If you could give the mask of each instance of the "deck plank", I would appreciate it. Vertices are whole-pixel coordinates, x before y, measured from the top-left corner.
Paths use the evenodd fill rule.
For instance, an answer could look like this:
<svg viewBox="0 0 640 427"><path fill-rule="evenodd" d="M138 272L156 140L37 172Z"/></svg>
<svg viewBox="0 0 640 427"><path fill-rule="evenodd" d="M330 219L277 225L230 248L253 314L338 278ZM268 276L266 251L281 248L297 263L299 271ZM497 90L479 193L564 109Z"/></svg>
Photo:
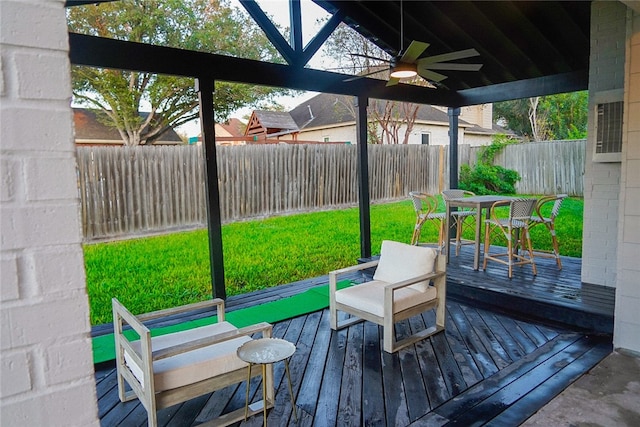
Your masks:
<svg viewBox="0 0 640 427"><path fill-rule="evenodd" d="M383 370L381 355L381 341L380 326L369 322L364 323L364 342L363 369L362 375L363 379L363 394L362 398L363 414L363 420L366 420L369 425L384 425L385 421L384 395L382 374Z"/></svg>
<svg viewBox="0 0 640 427"><path fill-rule="evenodd" d="M298 382L299 388L296 401L298 407L307 413L312 414L316 413L319 394L326 367L330 341L332 333L329 327L329 315L327 310L321 312L321 316L315 336L310 353L308 361L304 369L304 374L301 380Z"/></svg>
<svg viewBox="0 0 640 427"><path fill-rule="evenodd" d="M362 407L361 403L362 393L362 362L364 331L364 324L360 323L349 328L348 332L345 355L345 360L343 366L342 379L339 396L340 409L337 415L337 425L361 425L361 413Z"/></svg>
<svg viewBox="0 0 640 427"><path fill-rule="evenodd" d="M484 425L493 419L524 396L534 390L540 383L542 379L547 380L558 374L564 367L573 363L592 348L585 338L580 338L562 351L549 358L510 383L500 389L473 407L459 413L449 425L472 426L479 426Z"/></svg>
<svg viewBox="0 0 640 427"><path fill-rule="evenodd" d="M519 425L539 410L544 405L550 402L551 398L561 392L580 377L584 372L588 372L600 361L612 352L612 346L609 341L600 339L597 344L570 364L515 402L485 425L492 426Z"/></svg>
<svg viewBox="0 0 640 427"><path fill-rule="evenodd" d="M487 378L499 370L492 358L486 351L485 347L466 317L460 305L450 305L448 310L462 337L466 346L471 354L483 377Z"/></svg>

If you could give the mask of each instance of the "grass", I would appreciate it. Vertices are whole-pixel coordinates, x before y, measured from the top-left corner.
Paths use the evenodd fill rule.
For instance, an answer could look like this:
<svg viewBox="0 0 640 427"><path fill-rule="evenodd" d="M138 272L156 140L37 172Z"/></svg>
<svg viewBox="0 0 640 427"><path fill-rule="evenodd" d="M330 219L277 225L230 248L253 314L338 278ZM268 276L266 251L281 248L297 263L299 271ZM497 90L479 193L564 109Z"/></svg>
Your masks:
<svg viewBox="0 0 640 427"><path fill-rule="evenodd" d="M203 300L211 297L208 238L206 229L115 242L88 244L84 249L92 325L112 322L111 298L116 297L136 314ZM331 270L354 264L360 254L358 209L353 209L308 213L224 225L222 229L223 238L226 288L228 296L240 294L325 274ZM372 205L371 210L372 252L377 254L383 239L409 242L415 218L410 201ZM556 223L563 255L581 256L582 226L582 200L569 198L564 204ZM551 248L548 233L542 227L532 230L532 238L542 248ZM421 238L422 242L435 242L437 238L436 224L424 224Z"/></svg>

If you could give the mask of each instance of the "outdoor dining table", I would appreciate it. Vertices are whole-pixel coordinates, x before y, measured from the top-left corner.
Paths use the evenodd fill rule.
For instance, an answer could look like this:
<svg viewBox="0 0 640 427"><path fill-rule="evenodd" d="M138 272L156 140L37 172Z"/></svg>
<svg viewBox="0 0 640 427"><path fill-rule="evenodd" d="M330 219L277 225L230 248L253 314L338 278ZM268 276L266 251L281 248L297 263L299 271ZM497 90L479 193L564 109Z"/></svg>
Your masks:
<svg viewBox="0 0 640 427"><path fill-rule="evenodd" d="M446 200L446 226L445 247L447 263L449 262L450 242L449 234L451 223L451 212L453 207L467 207L476 209L475 240L474 265L474 270L479 270L480 250L480 240L482 228L484 222L482 218L482 210L486 208L486 219L489 219L490 211L489 209L495 202L515 199L515 197L504 196L500 195L482 195L460 198Z"/></svg>

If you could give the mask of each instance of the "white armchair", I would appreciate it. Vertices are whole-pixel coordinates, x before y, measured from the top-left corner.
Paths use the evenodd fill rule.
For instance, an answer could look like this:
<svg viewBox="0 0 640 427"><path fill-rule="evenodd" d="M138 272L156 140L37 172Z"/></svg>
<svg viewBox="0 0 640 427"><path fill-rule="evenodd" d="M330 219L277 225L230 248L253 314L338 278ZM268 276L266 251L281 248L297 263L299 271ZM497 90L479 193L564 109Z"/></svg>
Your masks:
<svg viewBox="0 0 640 427"><path fill-rule="evenodd" d="M383 241L379 260L329 272L330 296L330 324L332 329L337 330L365 320L370 321L383 326L383 347L386 352L392 353L443 330L445 326L446 258L438 253L437 249L412 245L391 241ZM434 325L396 342L394 327L395 323L432 309L436 309L436 321ZM339 290L337 288L338 277L343 274L365 269L376 267L373 280ZM348 312L352 316L339 323L337 311Z"/></svg>
<svg viewBox="0 0 640 427"><path fill-rule="evenodd" d="M157 427L157 410L179 403L246 380L249 366L237 356L236 351L244 343L251 340L251 334L261 333L263 337L271 337L271 324L262 323L239 329L224 320L224 301L220 299L134 316L115 297L112 301L113 309L117 375L119 397L122 402L138 398L148 413L148 426ZM217 323L179 332L153 337L143 322L203 308L217 305ZM267 392L260 404L251 405L250 415L261 412L264 404L271 408L274 402L273 371L269 365L265 379ZM215 420L217 425L229 425L245 418L245 407L224 415ZM132 340L123 331L125 324L129 324L139 337ZM251 377L262 375L261 366L255 364L250 373ZM131 390L126 389L125 382L129 384Z"/></svg>

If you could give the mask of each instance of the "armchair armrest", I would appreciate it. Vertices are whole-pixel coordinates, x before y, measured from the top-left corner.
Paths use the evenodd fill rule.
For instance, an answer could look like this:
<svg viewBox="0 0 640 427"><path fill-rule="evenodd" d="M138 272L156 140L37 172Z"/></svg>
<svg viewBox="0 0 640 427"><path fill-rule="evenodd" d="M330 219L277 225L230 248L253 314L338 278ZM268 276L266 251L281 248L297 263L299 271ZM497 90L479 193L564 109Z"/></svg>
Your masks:
<svg viewBox="0 0 640 427"><path fill-rule="evenodd" d="M216 306L218 319L220 321L224 321L224 300L217 298L214 299L166 309L151 312L135 316L142 322L143 322L159 318L196 310Z"/></svg>
<svg viewBox="0 0 640 427"><path fill-rule="evenodd" d="M330 296L333 296L337 290L337 277L343 274L362 270L377 266L380 260L375 260L365 263L359 264L336 270L329 272L329 280Z"/></svg>
<svg viewBox="0 0 640 427"><path fill-rule="evenodd" d="M385 297L388 290L392 292L399 289L409 286L413 284L428 280L435 279L444 276L446 276L446 272L440 271L435 272L426 274L402 281L401 282L391 283L385 286Z"/></svg>
<svg viewBox="0 0 640 427"><path fill-rule="evenodd" d="M375 261L370 261L366 263L359 264L332 271L329 274L330 276L333 275L337 277L339 275L350 272L357 271L377 266L379 262L379 260L373 260Z"/></svg>
<svg viewBox="0 0 640 427"><path fill-rule="evenodd" d="M114 333L121 334L122 332L123 323L127 324L141 337L151 332L142 322L139 317L134 315L115 298L112 298L112 306L114 323Z"/></svg>
<svg viewBox="0 0 640 427"><path fill-rule="evenodd" d="M272 325L266 322L262 322L257 324L236 330L198 339L188 342L158 350L152 353L152 357L154 361L159 360L197 349L226 341L243 336L249 336L255 333L261 332L264 337L271 337Z"/></svg>

